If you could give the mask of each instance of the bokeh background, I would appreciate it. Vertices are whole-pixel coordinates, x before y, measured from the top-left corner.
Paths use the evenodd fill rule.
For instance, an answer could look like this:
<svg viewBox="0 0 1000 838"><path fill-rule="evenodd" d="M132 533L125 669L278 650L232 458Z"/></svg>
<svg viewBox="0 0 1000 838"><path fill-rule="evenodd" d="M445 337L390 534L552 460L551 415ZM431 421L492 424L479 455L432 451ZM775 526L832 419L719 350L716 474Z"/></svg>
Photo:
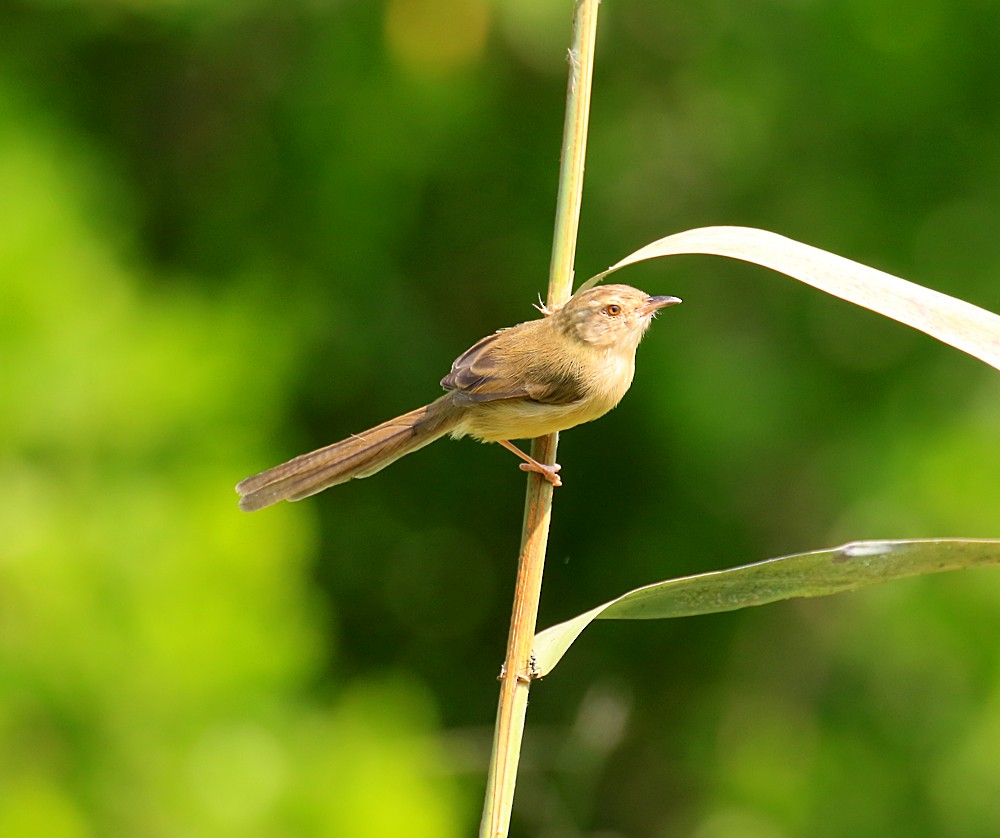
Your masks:
<svg viewBox="0 0 1000 838"><path fill-rule="evenodd" d="M433 399L453 357L492 329L536 316L530 305L546 287L572 7L565 0L8 0L0 8L0 828L2 836L466 836L477 828L521 524L524 477L499 447L443 441L370 480L249 516L236 511L237 479ZM1000 574L986 570L907 581L867 592L684 621L595 624L532 696L515 817L517 836L992 836L1000 834ZM686 300L660 317L640 350L638 378L622 406L600 422L565 433L540 625L550 625L640 584L866 537L1000 536L1000 378L987 367L918 333L749 265L691 256L632 268L621 280ZM876 0L838 2L606 0L602 9L578 274L587 277L656 237L708 223L762 226L1000 311L1000 5Z"/></svg>

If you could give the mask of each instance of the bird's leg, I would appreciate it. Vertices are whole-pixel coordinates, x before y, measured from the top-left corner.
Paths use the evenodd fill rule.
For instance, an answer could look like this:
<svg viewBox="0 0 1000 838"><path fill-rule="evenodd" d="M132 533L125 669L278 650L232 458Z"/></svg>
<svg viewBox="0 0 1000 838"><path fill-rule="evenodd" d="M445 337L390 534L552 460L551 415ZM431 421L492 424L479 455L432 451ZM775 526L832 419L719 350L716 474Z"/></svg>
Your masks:
<svg viewBox="0 0 1000 838"><path fill-rule="evenodd" d="M531 472L535 472L539 474L546 480L554 486L561 486L562 484L560 477L557 473L562 467L558 464L548 465L540 463L533 458L526 454L507 440L498 440L499 444L524 461L520 466L521 470Z"/></svg>

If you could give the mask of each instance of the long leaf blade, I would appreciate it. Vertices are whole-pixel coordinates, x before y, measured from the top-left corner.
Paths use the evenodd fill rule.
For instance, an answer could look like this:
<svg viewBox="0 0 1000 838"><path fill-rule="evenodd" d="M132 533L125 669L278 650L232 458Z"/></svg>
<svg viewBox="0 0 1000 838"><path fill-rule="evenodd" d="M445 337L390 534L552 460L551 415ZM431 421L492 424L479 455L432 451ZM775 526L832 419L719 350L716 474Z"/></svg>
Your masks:
<svg viewBox="0 0 1000 838"><path fill-rule="evenodd" d="M694 254L725 256L757 264L785 274L826 292L911 326L1000 369L1000 316L966 302L828 252L761 229L730 226L717 226L694 229L662 238L636 251L585 283L583 288L593 285L619 269L649 259L673 255Z"/></svg>
<svg viewBox="0 0 1000 838"><path fill-rule="evenodd" d="M831 595L907 577L961 569L1000 565L1000 540L952 539L862 541L849 543L836 548L786 556L739 567L669 580L638 588L576 617L538 633L533 646L535 667L539 678L549 673L584 629L595 619L658 619L718 613L793 598Z"/></svg>

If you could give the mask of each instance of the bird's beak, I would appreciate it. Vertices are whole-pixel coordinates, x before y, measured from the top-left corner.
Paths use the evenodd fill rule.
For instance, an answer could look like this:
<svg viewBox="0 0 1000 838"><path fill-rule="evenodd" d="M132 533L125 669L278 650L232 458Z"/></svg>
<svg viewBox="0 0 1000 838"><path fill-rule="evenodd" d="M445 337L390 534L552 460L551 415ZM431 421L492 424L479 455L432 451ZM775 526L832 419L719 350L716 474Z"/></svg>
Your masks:
<svg viewBox="0 0 1000 838"><path fill-rule="evenodd" d="M682 299L672 296L655 296L647 299L645 303L640 307L639 312L642 316L646 316L654 314L662 308L682 303Z"/></svg>

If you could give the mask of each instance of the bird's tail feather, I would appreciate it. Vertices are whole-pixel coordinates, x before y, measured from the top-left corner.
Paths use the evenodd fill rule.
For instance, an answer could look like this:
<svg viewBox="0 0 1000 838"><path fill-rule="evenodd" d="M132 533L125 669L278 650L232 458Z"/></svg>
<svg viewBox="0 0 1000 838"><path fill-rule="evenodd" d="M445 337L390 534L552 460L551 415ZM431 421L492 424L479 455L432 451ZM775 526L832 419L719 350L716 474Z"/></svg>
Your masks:
<svg viewBox="0 0 1000 838"><path fill-rule="evenodd" d="M297 501L350 479L370 476L400 458L434 441L455 428L461 413L445 396L430 404L406 413L364 432L295 458L285 463L245 479L235 487L240 496L239 507L245 511L255 511L283 500Z"/></svg>

